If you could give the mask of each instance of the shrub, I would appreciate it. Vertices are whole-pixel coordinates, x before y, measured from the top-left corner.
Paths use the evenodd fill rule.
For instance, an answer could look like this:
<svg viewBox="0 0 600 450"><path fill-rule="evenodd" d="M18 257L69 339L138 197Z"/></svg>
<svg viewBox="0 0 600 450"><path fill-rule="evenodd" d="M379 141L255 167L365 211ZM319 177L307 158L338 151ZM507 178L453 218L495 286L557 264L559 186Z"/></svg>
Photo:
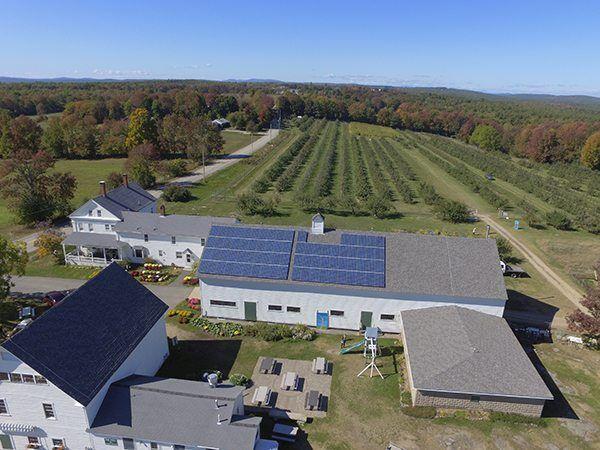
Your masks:
<svg viewBox="0 0 600 450"><path fill-rule="evenodd" d="M547 422L542 418L537 417L533 417L517 414L512 413L494 412L490 412L490 420L495 421L507 423L517 423L535 425L543 427L547 427Z"/></svg>
<svg viewBox="0 0 600 450"><path fill-rule="evenodd" d="M509 241L502 237L497 237L496 242L500 259L506 261L512 257L513 248Z"/></svg>
<svg viewBox="0 0 600 450"><path fill-rule="evenodd" d="M434 205L438 203L441 199L441 198L433 186L422 181L419 185L419 195L423 200L425 204L430 205Z"/></svg>
<svg viewBox="0 0 600 450"><path fill-rule="evenodd" d="M163 168L167 175L173 178L184 176L188 173L187 168L187 162L182 159L176 159L164 162Z"/></svg>
<svg viewBox="0 0 600 450"><path fill-rule="evenodd" d="M243 331L242 325L236 323L228 322L212 322L205 318L199 316L193 319L189 322L194 326L195 326L210 334L217 336L226 337L232 337L241 335Z"/></svg>
<svg viewBox="0 0 600 450"><path fill-rule="evenodd" d="M234 373L236 374L232 374L229 378L229 381L234 385L238 386L242 386L246 387L250 383L250 379L248 377L244 375L239 373Z"/></svg>
<svg viewBox="0 0 600 450"><path fill-rule="evenodd" d="M189 189L182 186L174 185L169 185L164 189L163 193L163 197L166 201L173 202L186 202L192 199L192 194Z"/></svg>
<svg viewBox="0 0 600 450"><path fill-rule="evenodd" d="M559 230L570 230L572 225L571 220L565 214L558 210L554 210L546 214L546 220L548 224L555 228Z"/></svg>
<svg viewBox="0 0 600 450"><path fill-rule="evenodd" d="M290 337L294 340L302 340L311 341L316 338L316 331L303 324L298 324L293 326L292 326L291 330L292 336Z"/></svg>
<svg viewBox="0 0 600 450"><path fill-rule="evenodd" d="M407 391L403 391L401 394L401 400L402 404L407 405L412 405L412 398L411 393Z"/></svg>
<svg viewBox="0 0 600 450"><path fill-rule="evenodd" d="M454 223L461 223L468 222L471 217L467 206L462 203L450 200L445 200L439 202L434 209L435 213L440 219Z"/></svg>
<svg viewBox="0 0 600 450"><path fill-rule="evenodd" d="M292 338L292 329L288 326L281 324L274 324L259 322L245 327L244 333L248 336L256 337L269 342Z"/></svg>
<svg viewBox="0 0 600 450"><path fill-rule="evenodd" d="M43 257L51 254L56 264L64 264L64 255L62 247L62 243L64 236L62 233L50 230L43 233L35 240L34 244L37 248L37 253L38 257Z"/></svg>
<svg viewBox="0 0 600 450"><path fill-rule="evenodd" d="M400 409L405 415L417 418L430 419L435 418L437 412L435 408L430 406L408 406Z"/></svg>

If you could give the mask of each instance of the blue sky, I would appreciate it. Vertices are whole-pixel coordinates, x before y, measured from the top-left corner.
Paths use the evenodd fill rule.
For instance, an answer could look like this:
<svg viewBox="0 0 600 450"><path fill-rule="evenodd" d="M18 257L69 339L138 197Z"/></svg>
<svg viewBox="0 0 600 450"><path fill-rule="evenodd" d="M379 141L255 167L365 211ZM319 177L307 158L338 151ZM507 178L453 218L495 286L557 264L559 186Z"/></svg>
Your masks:
<svg viewBox="0 0 600 450"><path fill-rule="evenodd" d="M522 92L600 95L600 1L486 1L351 1L324 0L316 1L148 1L107 0L51 1L3 0L0 9L0 75L36 77L161 78L227 79L232 78L269 78L287 81L346 82L408 86L441 86L499 92Z"/></svg>

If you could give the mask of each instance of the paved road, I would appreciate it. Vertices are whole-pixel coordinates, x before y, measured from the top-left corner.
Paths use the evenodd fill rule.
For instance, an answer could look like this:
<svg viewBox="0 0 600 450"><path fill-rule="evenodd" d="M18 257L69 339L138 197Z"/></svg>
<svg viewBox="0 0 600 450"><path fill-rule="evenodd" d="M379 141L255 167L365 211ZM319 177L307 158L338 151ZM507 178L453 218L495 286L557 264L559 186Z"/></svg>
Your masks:
<svg viewBox="0 0 600 450"><path fill-rule="evenodd" d="M11 289L11 293L18 296L23 295L34 296L43 294L49 291L75 289L84 284L87 280L79 280L62 278L36 277L24 276L22 277L13 277L12 281L16 285ZM173 307L189 296L192 291L191 287L178 284L176 280L174 283L165 286L146 284L146 287L171 307Z"/></svg>
<svg viewBox="0 0 600 450"><path fill-rule="evenodd" d="M251 144L244 147L222 158L216 160L206 167L206 177L207 177L230 166L251 155L277 137L279 133L279 129L271 129L265 134ZM199 167L190 175L173 179L168 182L163 188L167 185L172 184L192 184L201 182L204 178L204 171L202 167ZM151 190L150 193L156 197L162 196L162 190Z"/></svg>
<svg viewBox="0 0 600 450"><path fill-rule="evenodd" d="M502 236L511 242L513 246L517 248L528 260L547 280L551 284L555 287L576 307L580 307L580 301L582 294L566 282L538 256L524 244L510 233L503 228L499 223L490 216L486 214L479 214L480 217L488 223Z"/></svg>

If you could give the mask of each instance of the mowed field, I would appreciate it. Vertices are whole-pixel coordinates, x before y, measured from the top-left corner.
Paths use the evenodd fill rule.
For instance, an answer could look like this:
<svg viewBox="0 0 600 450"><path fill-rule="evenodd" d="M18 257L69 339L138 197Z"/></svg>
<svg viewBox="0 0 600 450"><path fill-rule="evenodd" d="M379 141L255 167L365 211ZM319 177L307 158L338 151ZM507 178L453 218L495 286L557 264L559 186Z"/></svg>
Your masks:
<svg viewBox="0 0 600 450"><path fill-rule="evenodd" d="M502 221L505 229L514 234L573 286L581 290L584 282L592 276L591 266L600 254L600 237L584 231L560 231L547 227L535 229L526 226L518 231L512 230L513 218L523 218L526 209L532 206L540 216L552 209L563 210L525 190L527 185L518 186L501 178L501 173L495 173L495 181L486 180L485 171L473 163L478 160L485 161L494 156L460 142L440 137L365 124L333 122L309 119L294 128L285 131L274 145L261 150L256 155L209 178L206 183L193 188L194 200L186 203L170 203L167 209L177 213L238 216L245 222L309 226L313 212L304 210L300 206L302 197L321 199L328 226L340 228L385 231L429 232L468 236L482 237L485 233L485 223L452 224L438 219L420 196L420 185L424 182L432 186L443 198L460 201L479 213L497 217L496 196L504 198L510 219ZM524 267L533 278L506 283L521 295L559 308L557 316L562 318L574 308L573 303L550 285L524 260ZM242 215L237 208L237 196L244 191L256 191L258 182L262 182L261 195L265 198L273 197L278 202L278 213L271 217ZM344 199L353 198L360 204L376 195L390 195L394 209L385 219L378 219L365 212L353 212L345 206ZM580 190L569 189L569 194L586 205L600 204L600 199L584 181ZM505 163L544 177L552 177L553 181L568 188L569 180L523 166L507 157Z"/></svg>
<svg viewBox="0 0 600 450"><path fill-rule="evenodd" d="M231 130L225 130L220 133L224 139L223 154L229 154L256 141L261 135L235 131Z"/></svg>

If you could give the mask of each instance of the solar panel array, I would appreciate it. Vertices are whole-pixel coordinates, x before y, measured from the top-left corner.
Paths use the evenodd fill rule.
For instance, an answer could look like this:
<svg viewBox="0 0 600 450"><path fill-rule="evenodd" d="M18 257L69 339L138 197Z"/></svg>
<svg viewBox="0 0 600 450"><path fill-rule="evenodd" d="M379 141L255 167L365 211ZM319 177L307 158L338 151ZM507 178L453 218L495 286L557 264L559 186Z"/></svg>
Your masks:
<svg viewBox="0 0 600 450"><path fill-rule="evenodd" d="M326 244L303 242L297 240L292 275L292 280L299 281L377 287L385 287L385 237L364 235L342 234L340 244Z"/></svg>
<svg viewBox="0 0 600 450"><path fill-rule="evenodd" d="M308 236L308 232L306 231L297 231L297 241L300 242L307 242Z"/></svg>
<svg viewBox="0 0 600 450"><path fill-rule="evenodd" d="M198 271L199 274L210 274L272 279L287 279L294 236L294 230L288 229L281 229L225 226L219 225L213 225L205 246Z"/></svg>

